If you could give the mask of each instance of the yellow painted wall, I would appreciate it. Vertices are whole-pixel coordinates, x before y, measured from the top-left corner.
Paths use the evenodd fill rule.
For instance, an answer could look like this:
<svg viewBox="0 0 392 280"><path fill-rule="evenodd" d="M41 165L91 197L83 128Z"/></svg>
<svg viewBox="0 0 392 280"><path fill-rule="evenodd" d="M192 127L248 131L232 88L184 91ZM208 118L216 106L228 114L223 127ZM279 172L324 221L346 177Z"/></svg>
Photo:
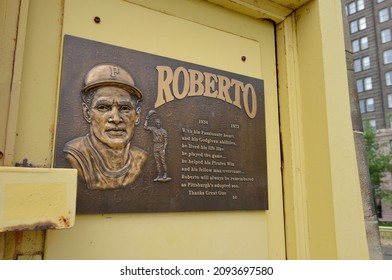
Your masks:
<svg viewBox="0 0 392 280"><path fill-rule="evenodd" d="M74 229L47 232L45 258L50 259L67 259L71 258L86 259L141 259L264 259L285 258L279 147L274 52L274 29L271 23L257 21L202 1L171 1L166 8L169 15L123 1L100 1L100 5L94 5L95 1L78 1L66 0L64 10L63 33L173 58L200 64L266 80L266 93L268 148L268 170L270 189L270 211L211 212L203 213L124 214L120 215L85 215L77 216ZM96 15L101 18L101 24L96 24L93 20ZM240 57L244 55L248 58L245 64Z"/></svg>

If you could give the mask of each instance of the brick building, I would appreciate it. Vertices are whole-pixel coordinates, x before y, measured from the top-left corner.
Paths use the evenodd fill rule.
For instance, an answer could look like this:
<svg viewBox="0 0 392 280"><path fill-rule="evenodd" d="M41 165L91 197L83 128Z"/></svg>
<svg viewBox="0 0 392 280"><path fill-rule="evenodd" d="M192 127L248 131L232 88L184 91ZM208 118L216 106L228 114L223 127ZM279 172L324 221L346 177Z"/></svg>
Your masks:
<svg viewBox="0 0 392 280"><path fill-rule="evenodd" d="M392 143L392 37L392 0L344 0L345 6L345 13L348 19L350 38L352 46L356 84L359 97L360 107L363 121L369 122L372 127L378 131L378 137L381 142L386 143ZM392 221L392 209L382 201L381 206L381 220L386 221ZM387 174L385 188L392 189L392 178L391 174Z"/></svg>

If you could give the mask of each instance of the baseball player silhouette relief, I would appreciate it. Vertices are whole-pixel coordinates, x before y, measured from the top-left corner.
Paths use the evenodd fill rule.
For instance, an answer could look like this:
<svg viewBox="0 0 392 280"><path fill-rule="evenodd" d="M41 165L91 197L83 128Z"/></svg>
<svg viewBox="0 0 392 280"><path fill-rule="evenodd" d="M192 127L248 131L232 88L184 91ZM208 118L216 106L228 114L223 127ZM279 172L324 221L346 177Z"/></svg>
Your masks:
<svg viewBox="0 0 392 280"><path fill-rule="evenodd" d="M153 150L154 158L155 158L158 175L154 180L156 182L164 182L162 183L168 182L172 180L171 178L167 176L167 167L165 157L166 149L168 141L167 138L167 134L166 130L162 128L161 120L158 118L155 119L155 126L149 126L148 123L152 115L156 114L155 110L150 110L147 115L144 124L144 129L151 132L153 136L153 144L154 142Z"/></svg>

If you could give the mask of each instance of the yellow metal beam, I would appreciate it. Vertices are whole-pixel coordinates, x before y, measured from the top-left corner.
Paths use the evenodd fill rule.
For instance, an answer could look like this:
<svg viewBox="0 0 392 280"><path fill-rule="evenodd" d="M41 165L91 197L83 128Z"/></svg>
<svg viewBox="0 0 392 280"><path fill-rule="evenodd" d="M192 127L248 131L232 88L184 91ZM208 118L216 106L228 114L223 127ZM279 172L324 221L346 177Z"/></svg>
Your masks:
<svg viewBox="0 0 392 280"><path fill-rule="evenodd" d="M268 19L273 21L277 23L281 22L287 18L292 12L311 0L228 0L206 0L208 1L243 14L259 19Z"/></svg>
<svg viewBox="0 0 392 280"><path fill-rule="evenodd" d="M285 201L286 243L289 258L332 259L368 259L368 255L359 181L356 165L355 147L352 132L342 23L341 4L338 0L330 1L314 0L296 10L294 14L277 27L279 72L279 84L282 144L284 163L283 170Z"/></svg>
<svg viewBox="0 0 392 280"><path fill-rule="evenodd" d="M21 87L22 74L26 34L29 3L29 0L22 0L20 4L20 8L17 15L18 17L18 22L15 49L15 54L13 60L12 75L10 93L9 104L6 129L4 160L3 164L7 166L11 166L13 162L14 149L17 131L17 125L19 110L19 106Z"/></svg>
<svg viewBox="0 0 392 280"><path fill-rule="evenodd" d="M207 0L210 2L241 13L255 18L262 19L270 19L276 22L280 22L286 18L293 10L281 5L268 0L258 0L254 1L246 0L233 0L229 1L225 0Z"/></svg>
<svg viewBox="0 0 392 280"><path fill-rule="evenodd" d="M331 187L333 203L333 210L335 221L335 235L337 246L337 259L352 259L369 258L368 253L360 187L352 125L349 98L346 61L345 57L343 23L342 19L341 2L336 0L331 3L319 0L317 13L320 20L320 39L322 46L323 65L327 121L328 138L330 150ZM349 234L354 227L356 235Z"/></svg>
<svg viewBox="0 0 392 280"><path fill-rule="evenodd" d="M2 73L0 76L0 167L4 162L5 147L7 126L11 86L12 81L15 49L18 33L18 18L20 5L20 1L4 0L0 0L0 69L2 69Z"/></svg>
<svg viewBox="0 0 392 280"><path fill-rule="evenodd" d="M282 152L284 156L283 169L283 173L285 220L287 259L310 259L309 228L307 214L307 193L305 187L304 145L302 121L302 116L301 112L302 108L300 89L301 82L299 78L297 41L296 32L295 17L291 15L276 27L278 68L283 70L278 72L280 114L282 137Z"/></svg>

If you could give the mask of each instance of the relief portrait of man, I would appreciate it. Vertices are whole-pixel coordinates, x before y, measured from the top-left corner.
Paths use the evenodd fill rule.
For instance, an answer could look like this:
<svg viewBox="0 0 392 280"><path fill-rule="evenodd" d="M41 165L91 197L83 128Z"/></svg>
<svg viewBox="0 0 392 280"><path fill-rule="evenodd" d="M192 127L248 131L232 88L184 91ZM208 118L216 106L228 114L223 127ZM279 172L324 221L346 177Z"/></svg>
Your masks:
<svg viewBox="0 0 392 280"><path fill-rule="evenodd" d="M147 153L143 150L132 145L131 141L134 135L135 127L140 123L140 105L143 95L135 86L132 76L120 66L113 64L101 64L92 68L86 75L84 81L84 86L81 92L82 107L84 119L89 125L89 134L72 140L64 145L63 151L71 165L78 170L78 174L85 180L88 189L103 190L123 188L132 184L138 177L147 158Z"/></svg>

